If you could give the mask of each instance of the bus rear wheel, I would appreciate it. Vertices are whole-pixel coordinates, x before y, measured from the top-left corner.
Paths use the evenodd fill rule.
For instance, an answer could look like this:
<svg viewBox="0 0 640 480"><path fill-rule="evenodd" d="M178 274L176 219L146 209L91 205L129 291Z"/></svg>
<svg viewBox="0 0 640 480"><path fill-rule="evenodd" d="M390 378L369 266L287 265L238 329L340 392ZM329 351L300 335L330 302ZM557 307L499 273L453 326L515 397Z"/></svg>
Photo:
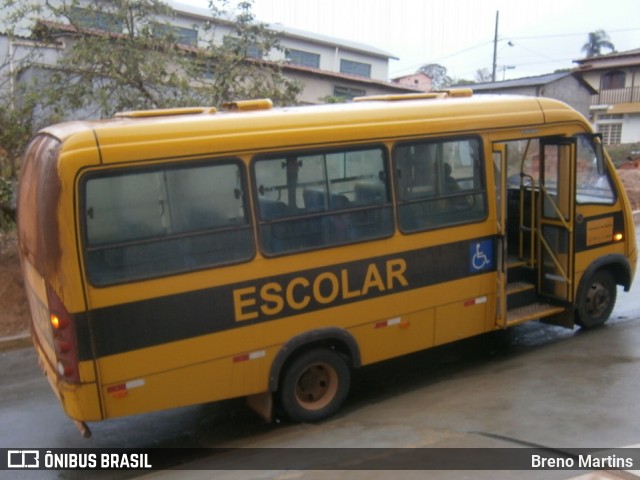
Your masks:
<svg viewBox="0 0 640 480"><path fill-rule="evenodd" d="M349 391L351 379L351 371L344 357L335 351L320 349L315 349L307 352L295 359L285 371L279 394L282 408L289 418L298 422L313 422L325 419L336 413L344 401Z"/></svg>
<svg viewBox="0 0 640 480"><path fill-rule="evenodd" d="M611 273L605 270L598 270L589 279L587 284L579 299L576 312L576 323L586 329L599 327L607 321L614 307L616 299L616 283L614 278Z"/></svg>

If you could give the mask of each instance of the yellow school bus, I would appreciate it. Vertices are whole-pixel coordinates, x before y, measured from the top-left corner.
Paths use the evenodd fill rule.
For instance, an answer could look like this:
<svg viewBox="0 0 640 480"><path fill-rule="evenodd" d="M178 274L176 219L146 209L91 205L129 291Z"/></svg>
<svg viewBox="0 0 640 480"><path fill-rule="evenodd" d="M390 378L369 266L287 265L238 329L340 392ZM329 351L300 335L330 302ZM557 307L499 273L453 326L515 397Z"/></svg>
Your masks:
<svg viewBox="0 0 640 480"><path fill-rule="evenodd" d="M21 174L18 223L21 259L32 316L32 337L43 368L65 411L87 435L87 422L242 396L268 419L276 404L294 421L318 421L335 413L347 396L353 368L538 319L567 326L597 327L607 320L615 303L617 284L629 290L635 271L637 253L630 205L613 166L587 121L564 103L545 98L480 96L463 89L416 95L359 98L350 104L273 108L268 100L237 101L223 107L127 112L105 121L64 123L41 130L30 143Z"/></svg>

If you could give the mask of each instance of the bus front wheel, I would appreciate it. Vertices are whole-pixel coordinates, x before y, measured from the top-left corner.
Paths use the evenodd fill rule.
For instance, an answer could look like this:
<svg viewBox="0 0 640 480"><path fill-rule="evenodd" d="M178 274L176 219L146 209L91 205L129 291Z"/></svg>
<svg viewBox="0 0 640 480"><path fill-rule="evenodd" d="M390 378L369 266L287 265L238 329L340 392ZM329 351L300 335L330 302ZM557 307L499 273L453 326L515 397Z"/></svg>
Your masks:
<svg viewBox="0 0 640 480"><path fill-rule="evenodd" d="M606 270L597 270L589 279L578 301L576 313L576 323L586 329L598 327L604 324L608 319L613 309L616 299L617 288L615 280L612 274Z"/></svg>
<svg viewBox="0 0 640 480"><path fill-rule="evenodd" d="M343 356L335 351L323 349L315 349L307 352L298 357L289 365L284 374L279 394L282 408L289 418L298 422L315 422L329 417L338 411L347 395L350 387L351 375L350 367Z"/></svg>

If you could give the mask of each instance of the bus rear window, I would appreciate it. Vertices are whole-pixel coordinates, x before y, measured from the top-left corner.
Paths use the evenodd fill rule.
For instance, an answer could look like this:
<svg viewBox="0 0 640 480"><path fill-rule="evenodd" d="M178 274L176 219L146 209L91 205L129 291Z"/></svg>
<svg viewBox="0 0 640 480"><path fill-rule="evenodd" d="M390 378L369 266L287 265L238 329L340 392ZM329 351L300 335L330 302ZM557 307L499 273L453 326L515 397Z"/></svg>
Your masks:
<svg viewBox="0 0 640 480"><path fill-rule="evenodd" d="M251 226L245 203L244 179L238 163L218 164L91 175L84 180L84 203L83 207L87 268L90 281L96 285L106 285L188 271L243 261L252 258L254 252Z"/></svg>

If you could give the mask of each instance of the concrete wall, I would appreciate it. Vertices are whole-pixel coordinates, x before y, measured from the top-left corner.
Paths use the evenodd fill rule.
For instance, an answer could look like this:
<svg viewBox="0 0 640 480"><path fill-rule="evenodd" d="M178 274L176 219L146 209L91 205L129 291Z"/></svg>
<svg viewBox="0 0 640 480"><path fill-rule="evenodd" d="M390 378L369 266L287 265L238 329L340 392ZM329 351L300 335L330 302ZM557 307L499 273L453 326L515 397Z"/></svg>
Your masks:
<svg viewBox="0 0 640 480"><path fill-rule="evenodd" d="M576 78L572 74L556 81L538 88L539 96L544 96L560 100L571 106L582 114L588 119L590 114L589 109L591 96L591 92Z"/></svg>
<svg viewBox="0 0 640 480"><path fill-rule="evenodd" d="M315 104L324 103L324 98L328 96L334 96L334 89L336 86L362 90L364 96L410 93L410 89L405 89L400 86L395 86L391 84L387 85L380 83L367 82L345 77L324 75L320 72L286 71L286 76L303 84L303 90L298 97L299 102L305 104Z"/></svg>
<svg viewBox="0 0 640 480"><path fill-rule="evenodd" d="M485 89L477 92L479 94L487 94L491 93L520 95L541 97L542 96L563 101L582 114L588 119L590 114L589 109L591 96L591 92L588 88L572 75L568 75L558 80L544 84L538 85L526 85L517 87ZM474 85L471 85L472 90Z"/></svg>
<svg viewBox="0 0 640 480"><path fill-rule="evenodd" d="M396 83L427 92L432 90L432 79L425 74L420 72L412 75L408 75L392 80Z"/></svg>
<svg viewBox="0 0 640 480"><path fill-rule="evenodd" d="M621 143L631 143L640 142L640 113L635 113L633 114L628 114L624 115L622 131L621 139Z"/></svg>

